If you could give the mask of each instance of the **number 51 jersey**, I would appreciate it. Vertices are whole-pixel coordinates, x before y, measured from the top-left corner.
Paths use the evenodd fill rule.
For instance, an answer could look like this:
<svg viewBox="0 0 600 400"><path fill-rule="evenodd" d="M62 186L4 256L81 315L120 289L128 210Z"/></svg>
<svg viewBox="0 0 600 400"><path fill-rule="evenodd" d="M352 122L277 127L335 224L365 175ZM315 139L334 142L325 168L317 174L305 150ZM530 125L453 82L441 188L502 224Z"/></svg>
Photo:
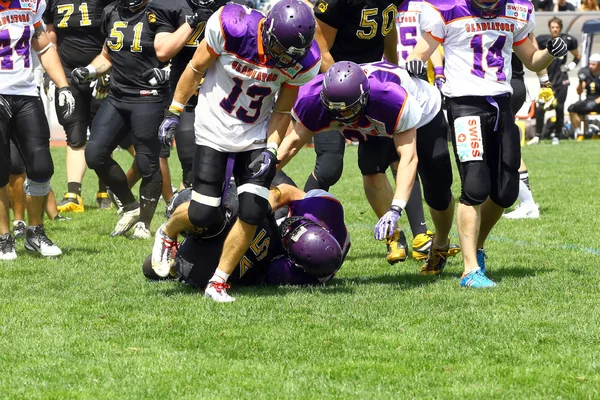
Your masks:
<svg viewBox="0 0 600 400"><path fill-rule="evenodd" d="M240 152L265 147L268 121L271 114L277 93L283 85L300 86L308 82L318 73L321 61L319 47L314 39L302 61L289 68L276 68L271 60L266 60L261 38L264 15L259 12L237 4L230 3L224 6L209 18L206 26L205 37L210 52L219 57L208 69L203 83L200 87L195 122L196 144L206 146L222 152Z"/></svg>
<svg viewBox="0 0 600 400"><path fill-rule="evenodd" d="M472 96L492 96L512 93L510 82L512 76L511 61L513 47L522 44L535 26L533 4L528 0L506 0L497 17L491 19L481 18L479 12L471 5L470 0L427 0L422 7L422 30L428 32L443 45L446 60L445 67L446 82L443 87L443 94L449 97Z"/></svg>

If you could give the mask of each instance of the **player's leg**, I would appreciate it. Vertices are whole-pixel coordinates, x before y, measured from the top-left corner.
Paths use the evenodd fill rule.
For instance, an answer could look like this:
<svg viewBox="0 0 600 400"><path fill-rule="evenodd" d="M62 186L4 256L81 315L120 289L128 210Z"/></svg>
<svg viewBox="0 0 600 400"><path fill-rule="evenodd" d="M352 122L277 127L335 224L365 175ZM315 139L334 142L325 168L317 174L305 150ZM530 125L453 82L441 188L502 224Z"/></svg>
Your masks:
<svg viewBox="0 0 600 400"><path fill-rule="evenodd" d="M11 140L10 147L10 158L11 164L8 188L10 203L13 210L14 219L13 222L13 234L15 238L24 238L26 233L27 225L25 222L25 207L26 201L24 189L24 185L26 176L25 171L25 166L22 158L18 150Z"/></svg>
<svg viewBox="0 0 600 400"><path fill-rule="evenodd" d="M54 167L49 146L50 132L42 101L39 97L30 97L22 96L16 100L12 124L14 142L22 155L26 170L27 177L25 183L26 202L29 224L25 239L25 248L30 251L35 251L46 257L58 256L62 254L61 250L47 237L43 223L43 217L47 196L50 191L50 181L54 172Z"/></svg>
<svg viewBox="0 0 600 400"><path fill-rule="evenodd" d="M135 161L142 178L140 186L140 217L131 238L147 239L151 238L150 225L163 189L162 182L163 177L161 173L159 157L161 150L161 145L156 133L163 117L161 113L163 106L163 103L144 103L132 104L132 112L130 118L130 123L135 149Z"/></svg>
<svg viewBox="0 0 600 400"><path fill-rule="evenodd" d="M316 161L314 170L308 178L304 188L305 192L315 189L320 189L327 190L340 179L343 171L343 159L345 151L346 140L340 132L336 131L321 132L314 136L314 146L316 154Z"/></svg>
<svg viewBox="0 0 600 400"><path fill-rule="evenodd" d="M512 211L503 215L504 218L512 219L539 218L539 206L535 203L532 192L530 187L529 178L527 167L522 158L519 169L519 191L518 195L519 205Z"/></svg>
<svg viewBox="0 0 600 400"><path fill-rule="evenodd" d="M169 163L168 160L170 156L170 147L161 145L159 156L159 167L162 179L161 193L164 200L167 204L173 196L173 188L170 173Z"/></svg>
<svg viewBox="0 0 600 400"><path fill-rule="evenodd" d="M196 227L202 229L217 230L226 223L221 204L229 155L205 146L196 146L193 165L193 192L191 202L180 205L174 212L168 221L159 228L156 233L152 256L152 267L159 276L166 277L170 270L172 259L172 249L176 244L176 240L180 232Z"/></svg>
<svg viewBox="0 0 600 400"><path fill-rule="evenodd" d="M96 202L99 209L109 209L111 206L111 199L108 193L108 188L104 182L98 177L98 187L96 195ZM90 135L90 129L93 121L98 111L104 100L105 99L98 99L91 97L90 101L88 118L87 121L88 130L87 135L88 139Z"/></svg>
<svg viewBox="0 0 600 400"><path fill-rule="evenodd" d="M556 112L556 118L555 139L553 139L552 144L558 144L564 127L564 120L565 104L568 92L569 86L562 85L555 95L557 101Z"/></svg>
<svg viewBox="0 0 600 400"><path fill-rule="evenodd" d="M418 169L423 185L424 196L429 208L435 228L435 232L432 243L427 252L427 260L421 269L421 275L436 275L442 272L445 266L447 258L450 254L450 244L449 235L453 220L454 212L454 199L451 192L452 178L452 169L447 140L447 126L442 111L428 124L418 129L417 152L419 160Z"/></svg>
<svg viewBox="0 0 600 400"><path fill-rule="evenodd" d="M11 235L9 227L10 222L9 217L9 202L8 187L11 164L10 157L11 148L10 147L10 132L8 122L0 123L0 260L13 260L17 258L14 237Z"/></svg>
<svg viewBox="0 0 600 400"><path fill-rule="evenodd" d="M180 123L176 132L176 148L182 170L182 182L184 187L190 187L193 182L192 166L194 157L195 147L194 120L195 112L185 110L180 117Z"/></svg>
<svg viewBox="0 0 600 400"><path fill-rule="evenodd" d="M477 239L479 235L481 220L481 205L488 197L490 193L490 172L486 162L485 143L487 131L493 131L496 118L496 109L485 102L485 98L462 97L464 98L448 98L448 120L452 133L453 146L462 184L460 202L457 208L457 223L464 264L464 271L461 286L486 287L494 286L496 285L481 273L477 259ZM474 124L483 135L472 138L468 133L469 123ZM484 149L483 154L471 151L475 147Z"/></svg>

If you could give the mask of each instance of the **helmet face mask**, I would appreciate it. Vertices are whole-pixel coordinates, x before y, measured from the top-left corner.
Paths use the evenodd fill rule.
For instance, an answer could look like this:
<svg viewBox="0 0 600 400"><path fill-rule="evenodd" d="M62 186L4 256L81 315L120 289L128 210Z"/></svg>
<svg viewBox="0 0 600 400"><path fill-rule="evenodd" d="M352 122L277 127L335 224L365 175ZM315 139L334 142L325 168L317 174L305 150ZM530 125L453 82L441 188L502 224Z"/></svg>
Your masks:
<svg viewBox="0 0 600 400"><path fill-rule="evenodd" d="M359 66L352 62L344 61L333 64L323 77L323 86L320 95L321 102L332 118L342 123L354 123L363 115L369 98L370 88L367 76Z"/></svg>
<svg viewBox="0 0 600 400"><path fill-rule="evenodd" d="M189 0L187 1L196 8L203 8L213 10L215 10L219 8L220 1L218 0Z"/></svg>
<svg viewBox="0 0 600 400"><path fill-rule="evenodd" d="M128 9L134 9L141 6L145 1L146 0L118 0L118 4L121 8Z"/></svg>
<svg viewBox="0 0 600 400"><path fill-rule="evenodd" d="M505 4L506 0L483 1L479 0L470 0L471 5L479 12L479 17L486 19L492 19L498 17L502 11Z"/></svg>

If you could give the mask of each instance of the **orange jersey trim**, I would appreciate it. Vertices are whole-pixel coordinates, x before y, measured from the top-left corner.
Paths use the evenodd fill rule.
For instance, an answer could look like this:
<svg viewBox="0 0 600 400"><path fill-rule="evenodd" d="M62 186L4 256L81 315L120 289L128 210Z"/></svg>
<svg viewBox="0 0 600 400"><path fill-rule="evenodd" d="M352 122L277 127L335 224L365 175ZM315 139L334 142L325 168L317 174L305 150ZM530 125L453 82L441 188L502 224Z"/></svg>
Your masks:
<svg viewBox="0 0 600 400"><path fill-rule="evenodd" d="M405 91L406 94L404 103L403 104L397 118L394 129L394 133L392 134L395 134L401 117L403 113L404 107L406 106L407 102L406 100L410 97L409 96L408 92Z"/></svg>
<svg viewBox="0 0 600 400"><path fill-rule="evenodd" d="M527 36L521 40L517 42L513 43L513 47L518 46L524 43L528 38L528 36Z"/></svg>

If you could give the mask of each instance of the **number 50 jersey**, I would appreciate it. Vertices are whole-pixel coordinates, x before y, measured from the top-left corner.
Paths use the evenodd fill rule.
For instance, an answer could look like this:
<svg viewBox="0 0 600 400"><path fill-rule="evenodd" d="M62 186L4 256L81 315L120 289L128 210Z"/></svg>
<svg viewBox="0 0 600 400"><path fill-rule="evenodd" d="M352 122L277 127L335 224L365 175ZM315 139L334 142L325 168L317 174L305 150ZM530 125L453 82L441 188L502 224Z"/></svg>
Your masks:
<svg viewBox="0 0 600 400"><path fill-rule="evenodd" d="M449 97L472 96L492 96L512 93L510 82L512 75L511 63L513 46L521 45L535 26L533 4L528 0L506 0L497 17L491 19L481 18L477 10L471 5L470 0L427 0L422 7L422 30L428 32L443 45L446 60L445 67L446 82L443 87L443 94Z"/></svg>
<svg viewBox="0 0 600 400"><path fill-rule="evenodd" d="M318 73L320 65L320 50L314 39L303 60L290 68L276 68L271 61L266 59L261 38L264 14L240 5L230 3L223 7L209 18L205 32L205 38L210 52L219 57L208 69L204 81L200 88L195 122L196 144L206 146L222 152L240 152L265 147L268 121L271 114L277 92L283 85L300 86L308 82Z"/></svg>

